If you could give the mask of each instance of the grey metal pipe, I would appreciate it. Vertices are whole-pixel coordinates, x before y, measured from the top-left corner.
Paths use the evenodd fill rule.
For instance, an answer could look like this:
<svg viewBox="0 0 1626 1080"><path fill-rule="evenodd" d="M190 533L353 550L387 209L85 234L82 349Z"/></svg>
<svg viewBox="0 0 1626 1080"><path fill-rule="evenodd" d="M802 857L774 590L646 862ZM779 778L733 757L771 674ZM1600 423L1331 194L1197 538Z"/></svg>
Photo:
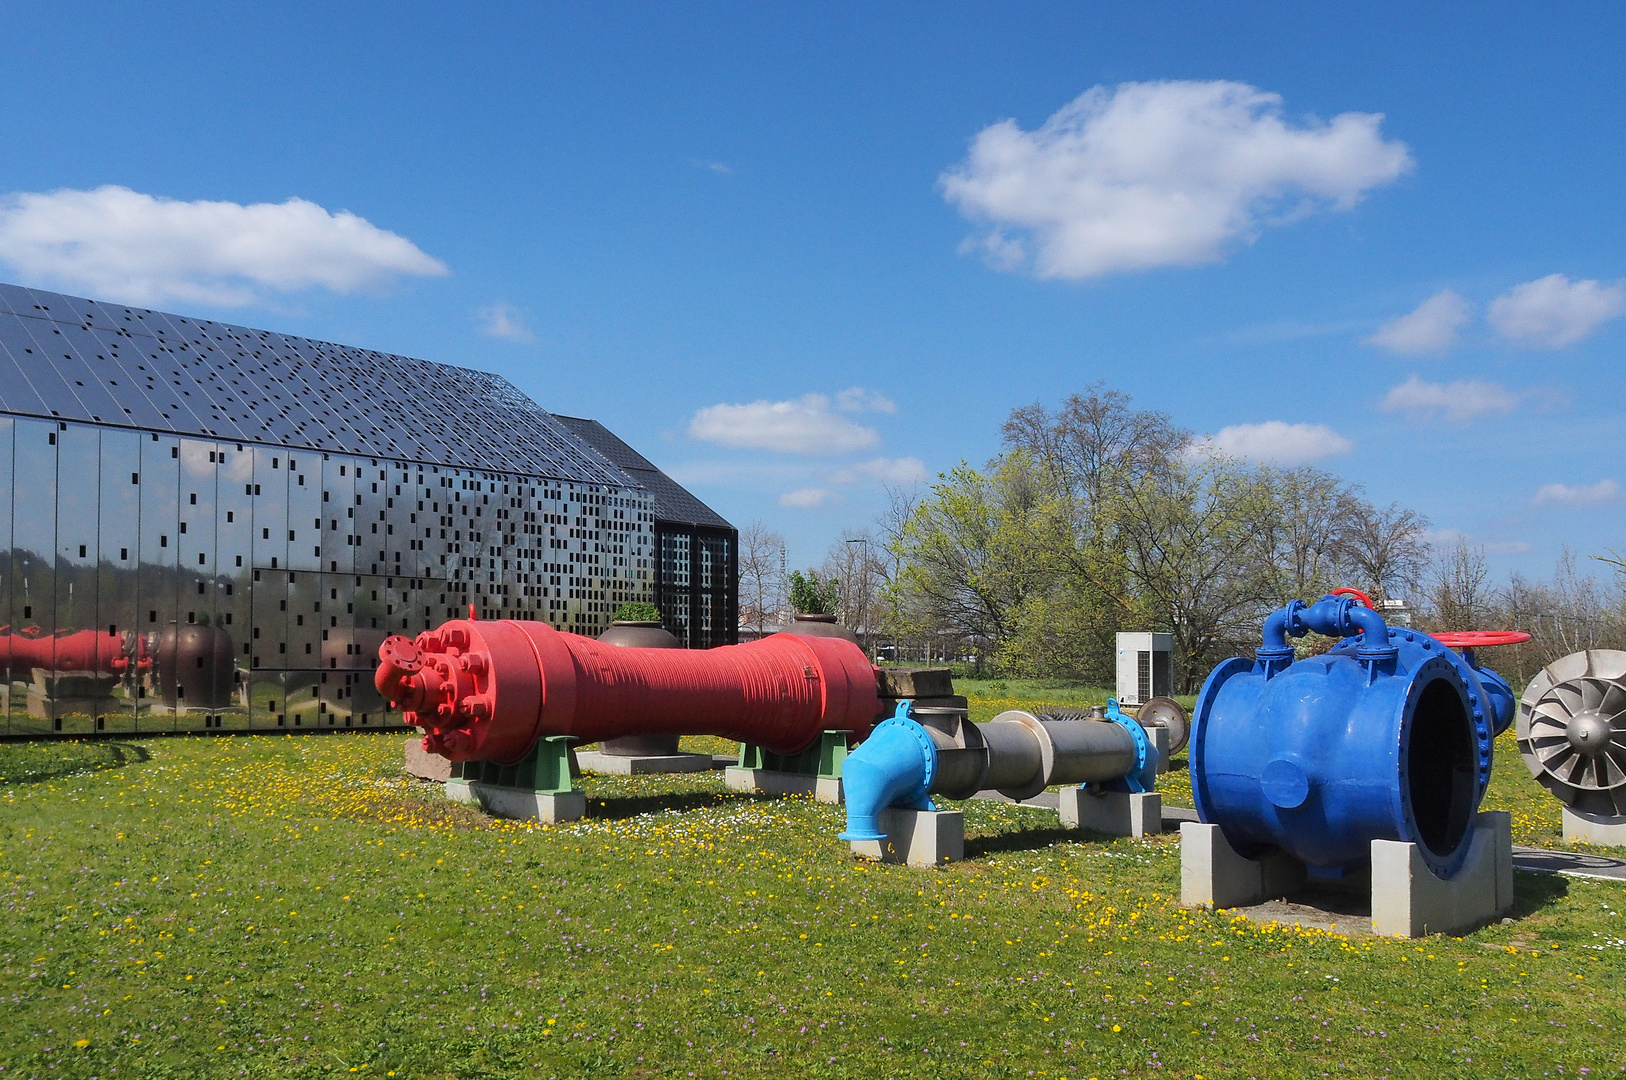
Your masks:
<svg viewBox="0 0 1626 1080"><path fill-rule="evenodd" d="M936 770L929 790L951 799L966 799L979 790L995 790L1017 801L1033 797L1050 785L1108 781L1124 776L1135 768L1136 750L1133 737L1118 724L1095 719L1043 719L1025 710L1009 710L982 724L971 723L962 713L921 715L919 720L937 749Z"/></svg>

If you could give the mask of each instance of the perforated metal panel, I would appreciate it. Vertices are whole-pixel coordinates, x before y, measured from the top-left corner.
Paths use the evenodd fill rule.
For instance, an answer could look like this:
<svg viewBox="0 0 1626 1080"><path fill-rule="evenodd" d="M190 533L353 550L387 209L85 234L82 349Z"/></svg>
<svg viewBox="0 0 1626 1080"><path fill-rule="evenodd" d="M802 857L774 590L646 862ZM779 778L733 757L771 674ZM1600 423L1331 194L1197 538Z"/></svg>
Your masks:
<svg viewBox="0 0 1626 1080"><path fill-rule="evenodd" d="M633 486L633 480L505 380L495 375L396 355L0 284L0 408L16 414L126 426L171 433L490 470L616 486ZM409 411L401 403L423 400L426 389L455 408Z"/></svg>

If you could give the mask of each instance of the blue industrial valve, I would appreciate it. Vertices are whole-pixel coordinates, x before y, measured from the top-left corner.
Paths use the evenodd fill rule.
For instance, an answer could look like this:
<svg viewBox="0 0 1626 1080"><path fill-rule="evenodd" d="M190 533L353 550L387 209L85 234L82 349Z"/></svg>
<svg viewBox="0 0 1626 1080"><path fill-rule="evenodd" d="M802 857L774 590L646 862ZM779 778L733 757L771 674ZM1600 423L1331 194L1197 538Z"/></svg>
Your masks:
<svg viewBox="0 0 1626 1080"><path fill-rule="evenodd" d="M1200 821L1217 824L1233 848L1252 858L1275 846L1302 862L1313 875L1336 878L1367 864L1373 838L1415 842L1432 873L1448 878L1466 858L1472 823L1489 778L1494 734L1511 720L1513 698L1503 679L1423 632L1388 626L1379 614L1350 597L1328 596L1310 606L1297 599L1266 618L1256 660L1229 659L1212 670L1197 699L1190 755L1193 794ZM1298 660L1288 639L1312 632L1345 639L1326 653Z"/></svg>

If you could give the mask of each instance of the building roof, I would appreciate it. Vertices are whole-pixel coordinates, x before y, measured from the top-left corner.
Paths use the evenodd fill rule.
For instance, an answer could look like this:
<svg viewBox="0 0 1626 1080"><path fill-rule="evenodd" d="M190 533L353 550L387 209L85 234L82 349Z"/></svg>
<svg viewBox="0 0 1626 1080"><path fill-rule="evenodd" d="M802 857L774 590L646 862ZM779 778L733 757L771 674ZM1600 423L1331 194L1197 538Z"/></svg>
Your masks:
<svg viewBox="0 0 1626 1080"><path fill-rule="evenodd" d="M0 284L0 409L11 413L475 469L495 470L576 482L630 486L628 476L504 379L489 373L244 327Z"/></svg>
<svg viewBox="0 0 1626 1080"><path fill-rule="evenodd" d="M597 421L560 415L555 417L579 438L633 478L653 496L658 520L727 529L733 529L732 525Z"/></svg>

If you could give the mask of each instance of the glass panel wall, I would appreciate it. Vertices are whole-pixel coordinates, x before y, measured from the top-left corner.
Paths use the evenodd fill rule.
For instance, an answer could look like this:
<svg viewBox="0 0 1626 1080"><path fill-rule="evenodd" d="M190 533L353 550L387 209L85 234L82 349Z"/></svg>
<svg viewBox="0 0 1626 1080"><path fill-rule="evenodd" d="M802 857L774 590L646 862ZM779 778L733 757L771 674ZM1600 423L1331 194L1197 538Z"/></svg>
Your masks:
<svg viewBox="0 0 1626 1080"><path fill-rule="evenodd" d="M11 606L10 729L13 734L41 734L53 731L52 714L44 691L55 668L56 523L57 445L58 423L18 419L13 433L14 475L27 481L14 484L12 557L9 565Z"/></svg>
<svg viewBox="0 0 1626 1080"><path fill-rule="evenodd" d="M142 629L138 615L138 587L140 490L139 473L142 434L136 432L103 429L101 435L99 482L99 555L97 564L98 628L106 631L112 670L116 675L109 704L97 714L97 730L132 733L136 728L139 692L150 663L140 636Z"/></svg>
<svg viewBox="0 0 1626 1080"><path fill-rule="evenodd" d="M389 633L416 634L475 608L481 616L546 620L559 629L596 635L627 599L654 599L652 508L646 491L595 485L59 421L0 416L0 473L11 485L0 497L0 614L0 662L7 668L0 719L15 734L321 729L399 724L370 683L378 647ZM689 585L691 548L684 536L671 583ZM688 617L687 596L670 615Z"/></svg>

